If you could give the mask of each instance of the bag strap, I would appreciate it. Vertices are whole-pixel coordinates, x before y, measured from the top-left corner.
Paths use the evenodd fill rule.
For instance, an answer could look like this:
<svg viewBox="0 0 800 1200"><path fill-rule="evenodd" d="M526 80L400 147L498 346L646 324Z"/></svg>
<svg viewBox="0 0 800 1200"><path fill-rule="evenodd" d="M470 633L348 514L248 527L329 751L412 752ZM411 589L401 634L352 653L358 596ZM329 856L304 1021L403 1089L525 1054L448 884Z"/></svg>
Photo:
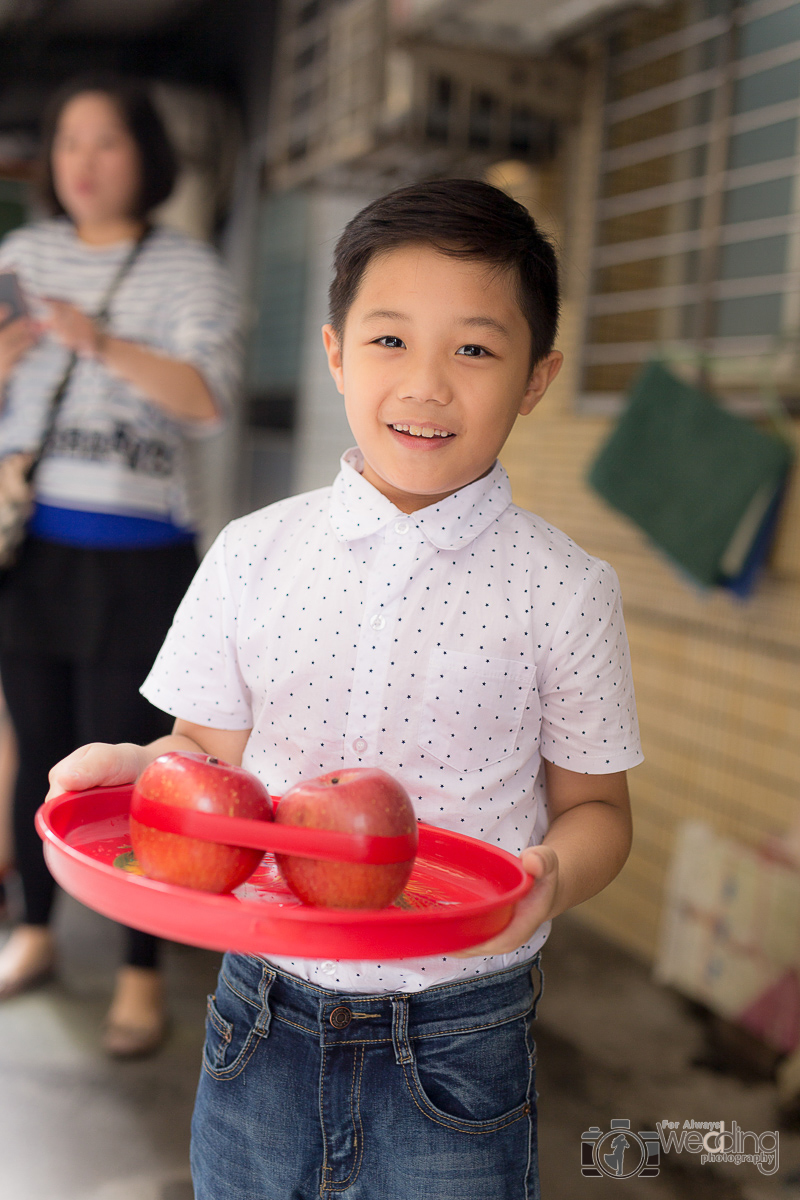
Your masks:
<svg viewBox="0 0 800 1200"><path fill-rule="evenodd" d="M43 457L46 447L54 428L59 408L67 392L73 373L78 361L78 353L72 352L62 377L51 398L46 420L35 456L26 473L26 479L30 482ZM117 271L104 295L101 306L92 319L103 327L107 325L111 304L120 286L133 267L141 252L146 241L153 231L151 224L147 223Z"/></svg>

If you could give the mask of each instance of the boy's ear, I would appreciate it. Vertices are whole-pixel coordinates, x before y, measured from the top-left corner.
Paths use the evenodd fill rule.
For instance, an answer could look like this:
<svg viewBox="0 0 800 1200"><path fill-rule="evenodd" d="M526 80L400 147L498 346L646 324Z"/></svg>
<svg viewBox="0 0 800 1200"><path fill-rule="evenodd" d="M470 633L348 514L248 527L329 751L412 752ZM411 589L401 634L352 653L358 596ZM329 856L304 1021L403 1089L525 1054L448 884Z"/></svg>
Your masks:
<svg viewBox="0 0 800 1200"><path fill-rule="evenodd" d="M322 336L330 372L336 384L338 390L343 396L344 390L341 347L338 336L333 326L327 322L322 328Z"/></svg>
<svg viewBox="0 0 800 1200"><path fill-rule="evenodd" d="M561 369L564 356L560 351L553 351L536 364L532 372L519 409L519 415L528 415L536 406Z"/></svg>

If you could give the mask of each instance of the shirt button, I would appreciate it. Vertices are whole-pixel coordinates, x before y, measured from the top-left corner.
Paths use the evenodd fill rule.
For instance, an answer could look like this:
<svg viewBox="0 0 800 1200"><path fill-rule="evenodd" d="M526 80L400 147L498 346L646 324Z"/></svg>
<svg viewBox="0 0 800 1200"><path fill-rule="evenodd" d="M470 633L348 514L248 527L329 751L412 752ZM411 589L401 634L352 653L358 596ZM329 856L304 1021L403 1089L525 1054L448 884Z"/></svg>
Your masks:
<svg viewBox="0 0 800 1200"><path fill-rule="evenodd" d="M394 527L396 533L400 534L404 534L408 532L409 526L407 522L403 521L398 521Z"/></svg>
<svg viewBox="0 0 800 1200"><path fill-rule="evenodd" d="M321 962L320 967L321 971L329 975L334 975L336 967L334 962L329 960Z"/></svg>
<svg viewBox="0 0 800 1200"><path fill-rule="evenodd" d="M360 754L367 750L368 744L366 740L362 738L356 738L352 744L353 750Z"/></svg>
<svg viewBox="0 0 800 1200"><path fill-rule="evenodd" d="M385 619L379 612L371 616L369 620L369 624L372 629L376 631L382 630L385 626Z"/></svg>

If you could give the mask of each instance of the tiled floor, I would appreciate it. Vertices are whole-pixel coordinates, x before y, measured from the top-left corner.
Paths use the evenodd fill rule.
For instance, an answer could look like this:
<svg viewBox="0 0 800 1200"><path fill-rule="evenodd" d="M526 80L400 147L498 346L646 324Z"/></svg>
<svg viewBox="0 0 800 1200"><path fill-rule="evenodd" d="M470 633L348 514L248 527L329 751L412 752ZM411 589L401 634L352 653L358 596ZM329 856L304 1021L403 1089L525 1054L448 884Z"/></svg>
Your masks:
<svg viewBox="0 0 800 1200"><path fill-rule="evenodd" d="M5 1200L193 1200L188 1167L189 1122L198 1072L206 995L213 987L219 955L170 944L164 953L173 1031L160 1057L139 1062L113 1063L98 1048L98 1033L109 998L119 950L118 930L109 922L62 896L59 903L58 924L62 954L58 980L37 992L8 1001L0 1010L0 1199Z"/></svg>
<svg viewBox="0 0 800 1200"><path fill-rule="evenodd" d="M218 955L177 946L165 949L173 1028L169 1042L158 1059L117 1065L106 1060L96 1045L118 955L118 933L110 923L61 896L57 919L63 960L57 983L0 1007L0 1200L192 1200L187 1159L190 1115L197 1075L206 992L213 988ZM546 989L538 1022L541 1174L543 1200L799 1200L800 1136L781 1132L781 1171L767 1180L751 1165L712 1167L687 1154L662 1156L662 1172L656 1179L584 1179L580 1173L580 1135L592 1125L608 1130L611 1118L630 1118L632 1130L651 1129L658 1119L736 1120L742 1127L759 1132L775 1128L776 1092L770 1083L751 1085L690 1065L703 1044L702 1027L679 999L652 985L647 970L567 917L560 920L545 953Z"/></svg>

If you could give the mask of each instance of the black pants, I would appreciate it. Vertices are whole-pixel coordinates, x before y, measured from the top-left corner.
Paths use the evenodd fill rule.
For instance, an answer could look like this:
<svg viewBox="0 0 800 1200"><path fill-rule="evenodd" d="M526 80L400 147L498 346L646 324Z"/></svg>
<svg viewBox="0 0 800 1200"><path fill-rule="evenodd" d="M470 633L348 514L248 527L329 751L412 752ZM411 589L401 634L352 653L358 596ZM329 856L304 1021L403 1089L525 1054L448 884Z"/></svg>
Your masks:
<svg viewBox="0 0 800 1200"><path fill-rule="evenodd" d="M170 732L173 720L138 694L173 615L198 563L192 546L136 551L86 551L29 540L21 560L0 590L0 677L18 742L19 770L15 789L13 823L17 865L22 883L26 924L43 925L49 920L55 886L44 861L42 845L34 826L34 814L47 793L49 768L76 748L90 741L147 743ZM150 935L129 929L127 963L149 968L156 964L156 940Z"/></svg>
<svg viewBox="0 0 800 1200"><path fill-rule="evenodd" d="M49 769L78 746L90 741L146 743L171 731L172 719L149 704L138 692L151 664L77 664L0 653L0 676L18 741L20 765L14 795L13 824L17 867L21 879L27 924L44 925L49 920L55 885L44 862L42 843L34 827L34 815L47 793ZM132 965L155 966L155 938L130 929L127 961Z"/></svg>

